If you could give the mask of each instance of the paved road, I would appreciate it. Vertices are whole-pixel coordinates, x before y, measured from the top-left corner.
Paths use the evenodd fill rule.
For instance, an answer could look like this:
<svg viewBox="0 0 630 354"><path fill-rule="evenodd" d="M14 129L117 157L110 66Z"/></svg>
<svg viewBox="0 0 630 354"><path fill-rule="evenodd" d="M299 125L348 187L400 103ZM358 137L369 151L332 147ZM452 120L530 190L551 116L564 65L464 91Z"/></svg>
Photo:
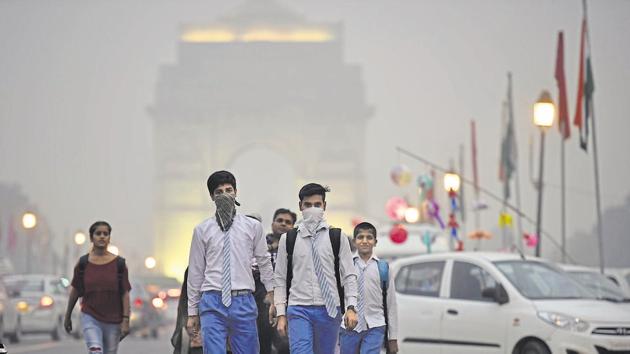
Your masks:
<svg viewBox="0 0 630 354"><path fill-rule="evenodd" d="M18 344L5 343L9 354L18 354L22 353L37 354L86 354L87 350L83 340L78 340L67 338L58 342L51 341L49 336L27 336L23 341ZM137 337L127 337L119 346L118 354L160 353L168 354L173 352L169 340L170 335L162 334L159 339L144 339Z"/></svg>

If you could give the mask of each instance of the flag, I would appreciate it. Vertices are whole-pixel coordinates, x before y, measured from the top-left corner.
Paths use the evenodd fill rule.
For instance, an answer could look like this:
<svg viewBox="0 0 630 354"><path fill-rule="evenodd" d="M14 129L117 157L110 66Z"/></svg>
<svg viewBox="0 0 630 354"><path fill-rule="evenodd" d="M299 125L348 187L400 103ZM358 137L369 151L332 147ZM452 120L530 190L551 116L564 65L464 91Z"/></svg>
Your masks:
<svg viewBox="0 0 630 354"><path fill-rule="evenodd" d="M557 51L557 57L555 71L555 78L557 82L558 90L558 118L559 116L558 127L563 139L567 140L570 136L570 125L568 107L567 98L566 81L564 69L564 38L563 33L561 30L558 34Z"/></svg>
<svg viewBox="0 0 630 354"><path fill-rule="evenodd" d="M582 26L580 48L580 57L578 79L578 86L574 124L578 127L580 134L580 144L581 148L587 151L589 130L589 121L593 116L593 102L594 82L591 64L590 54L588 42L588 31L586 17L582 22Z"/></svg>
<svg viewBox="0 0 630 354"><path fill-rule="evenodd" d="M509 185L513 174L516 168L517 151L516 140L514 130L514 121L512 111L512 95L511 74L508 74L508 88L507 99L503 104L503 111L502 118L504 130L504 134L501 143L501 152L499 174L499 178L504 184L504 200L508 200L510 197L510 187Z"/></svg>

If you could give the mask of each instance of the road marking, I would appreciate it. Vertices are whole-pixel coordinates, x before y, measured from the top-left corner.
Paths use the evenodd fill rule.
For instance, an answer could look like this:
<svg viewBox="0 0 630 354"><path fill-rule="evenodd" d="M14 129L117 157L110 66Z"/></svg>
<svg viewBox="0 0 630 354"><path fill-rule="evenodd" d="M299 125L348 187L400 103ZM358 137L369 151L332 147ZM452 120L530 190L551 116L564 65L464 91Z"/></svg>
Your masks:
<svg viewBox="0 0 630 354"><path fill-rule="evenodd" d="M12 354L15 353L26 353L38 350L43 350L53 348L61 345L63 343L57 342L46 342L48 343L44 343L26 346L22 347L14 348L8 348L8 352Z"/></svg>

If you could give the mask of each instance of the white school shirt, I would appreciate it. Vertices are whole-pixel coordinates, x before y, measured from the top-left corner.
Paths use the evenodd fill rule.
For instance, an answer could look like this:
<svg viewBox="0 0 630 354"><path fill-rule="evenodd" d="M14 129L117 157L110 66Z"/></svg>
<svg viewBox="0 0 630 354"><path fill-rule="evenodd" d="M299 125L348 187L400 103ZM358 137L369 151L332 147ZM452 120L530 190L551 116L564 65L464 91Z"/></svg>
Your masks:
<svg viewBox="0 0 630 354"><path fill-rule="evenodd" d="M336 305L340 306L334 267L334 255L328 232L330 227L326 222L322 222L319 227L314 238L303 224L299 226L293 253L292 262L293 277L288 301L288 305L321 306L325 305L318 279L315 273L311 248L311 238L314 241L321 261L325 277ZM341 232L339 256L341 282L344 289L346 307L351 305L356 307L357 287L357 277L347 236ZM274 301L278 316L285 315L287 303L286 292L287 261L286 234L283 234L280 239L274 275Z"/></svg>
<svg viewBox="0 0 630 354"><path fill-rule="evenodd" d="M255 290L255 285L251 267L254 257L260 270L261 280L267 289L273 289L273 270L262 226L259 221L237 213L230 228L227 233L230 238L230 258L231 286L232 290ZM198 309L201 293L205 291L221 291L222 287L221 283L222 275L223 247L225 234L220 228L214 217L207 219L195 227L190 249L187 287L188 295L188 315L198 315Z"/></svg>
<svg viewBox="0 0 630 354"><path fill-rule="evenodd" d="M368 329L378 327L385 326L381 281L377 263L378 259L374 254L367 263L356 254L354 260L358 280L361 270L365 269L364 272L364 316ZM392 340L397 339L397 330L398 326L397 319L397 306L394 282L391 278L391 268L389 272L390 278L388 281L387 297L388 317L388 339ZM342 323L342 329L346 325Z"/></svg>

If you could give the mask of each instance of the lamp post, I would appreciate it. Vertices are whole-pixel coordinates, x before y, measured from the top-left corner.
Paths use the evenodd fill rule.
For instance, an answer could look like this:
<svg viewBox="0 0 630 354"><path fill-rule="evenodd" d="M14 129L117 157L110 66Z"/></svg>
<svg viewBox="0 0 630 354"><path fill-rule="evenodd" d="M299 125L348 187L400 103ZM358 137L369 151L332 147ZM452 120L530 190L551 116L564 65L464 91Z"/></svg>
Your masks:
<svg viewBox="0 0 630 354"><path fill-rule="evenodd" d="M27 273L31 273L32 269L31 266L33 262L32 257L32 237L33 239L32 231L37 225L37 216L32 212L28 211L23 214L22 219L22 227L26 230L27 238L27 254L26 259Z"/></svg>
<svg viewBox="0 0 630 354"><path fill-rule="evenodd" d="M555 107L550 94L547 90L543 90L538 100L534 105L534 124L539 127L541 133L540 142L539 170L538 185L538 200L537 207L536 230L536 234L538 238L538 242L536 245L535 255L540 258L541 254L541 240L542 210L543 186L544 151L544 147L546 130L553 125L555 113Z"/></svg>
<svg viewBox="0 0 630 354"><path fill-rule="evenodd" d="M459 226L456 220L456 213L458 208L457 203L457 192L459 191L461 184L461 179L459 175L452 171L450 171L445 173L443 180L444 187L449 196L450 204L450 210L448 226L451 228L451 237L449 243L452 246L449 248L460 251L463 249L461 241L458 237L457 232ZM454 241L457 241L457 248L453 247Z"/></svg>

